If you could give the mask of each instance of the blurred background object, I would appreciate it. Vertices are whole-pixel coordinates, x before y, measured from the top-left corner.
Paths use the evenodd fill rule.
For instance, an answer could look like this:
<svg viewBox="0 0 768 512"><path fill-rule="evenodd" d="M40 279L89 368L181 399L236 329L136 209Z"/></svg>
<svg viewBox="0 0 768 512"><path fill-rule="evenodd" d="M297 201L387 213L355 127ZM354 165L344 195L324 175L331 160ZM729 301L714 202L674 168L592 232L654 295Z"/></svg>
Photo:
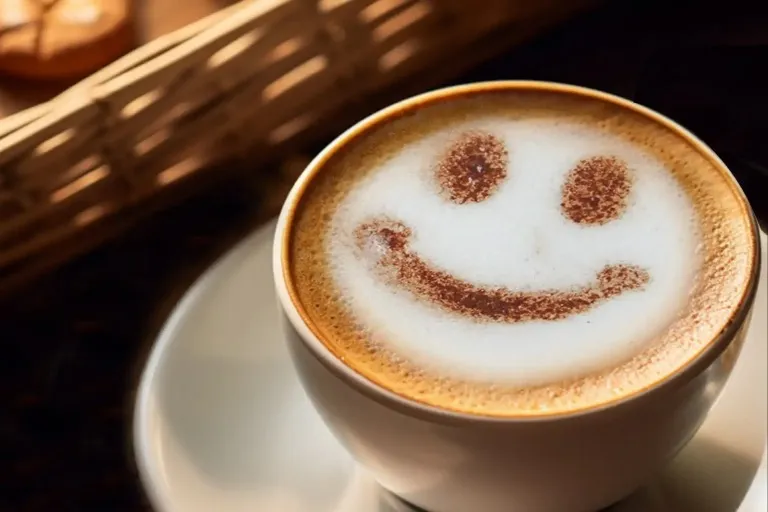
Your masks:
<svg viewBox="0 0 768 512"><path fill-rule="evenodd" d="M238 4L209 0L185 0L183 9L166 0L149 0L137 11L139 40L180 27L182 34L157 38L160 59L127 56L84 80L90 93L84 98L73 88L63 110L51 110L29 83L0 78L0 111L9 114L7 99L22 91L32 109L0 122L0 155L15 155L0 164L0 235L9 235L3 192L31 192L29 211L35 210L41 197L69 197L73 201L34 230L29 223L18 223L31 238L79 218L88 229L66 228L66 244L33 246L4 271L0 285L6 292L0 312L4 353L0 360L0 450L0 511L129 511L148 510L133 469L128 437L134 383L153 335L180 294L205 267L248 232L275 214L290 184L306 161L345 126L388 103L436 85L495 79L543 79L585 85L621 95L659 110L692 130L721 155L742 184L765 228L768 217L768 160L762 127L768 108L761 63L768 62L768 4L764 2L612 1L559 12L567 2L541 2L542 9L555 8L556 16L505 24L510 19L478 8L480 2L446 1L440 5L471 4L471 11L460 11L474 23L499 23L497 30L487 32L463 53L441 44L407 73L391 79L373 74L357 75L381 79L341 110L330 99L345 97L352 92L333 81L318 101L314 83L293 91L305 100L280 113L317 113L301 134L291 140L291 119L270 115L287 123L289 146L253 144L255 134L269 133L256 106L260 94L235 87L225 91L243 91L242 99L231 104L248 112L237 125L222 125L241 143L233 156L186 173L178 170L164 176L158 162L146 167L135 155L106 155L132 171L107 177L95 162L92 195L65 195L69 182L46 181L51 177L78 180L63 172L71 167L62 154L77 154L78 144L96 140L109 142L140 134L185 97L178 90L189 82L224 98L219 88L254 68L248 58L224 67L234 70L211 83L178 67L189 60L167 58L169 53L192 40L206 44L200 16L222 7L214 21L227 29L239 10L278 2L256 0ZM226 111L212 108L194 113L181 125L172 125L172 156L203 148L220 119L208 113ZM107 110L99 124L78 123L87 130L51 156L29 154L47 138L91 106ZM136 98L134 83L144 83L140 96L161 85L175 92L135 121L120 120L133 128L120 132L116 114ZM143 182L152 184L143 199L121 199L136 205L110 217L87 211L109 193L124 194ZM381 2L304 1L302 6L355 4L355 14L383 22L372 6ZM396 12L420 13L423 1L387 0L397 4ZM16 174L21 163L43 173L40 181L27 181L32 174ZM200 129L195 137L179 139L175 126ZM10 236L0 250L21 252ZM303 60L314 59L318 47L308 47ZM494 0L487 5L507 7L514 3ZM306 27L295 27L290 33L307 35ZM344 55L332 54L330 62L343 62ZM32 126L15 139L9 133ZM372 51L363 64L383 55ZM324 40L327 46L336 32L328 31ZM138 49L151 54L152 45Z"/></svg>
<svg viewBox="0 0 768 512"><path fill-rule="evenodd" d="M537 2L497 0L484 2L481 11L465 1L406 0L263 0L238 3L152 42L100 70L48 102L0 121L0 290L94 246L104 236L115 234L124 220L151 212L150 202L165 206L177 201L182 187L220 176L212 170L215 165L254 169L268 166L336 133L373 110L400 96L434 86L561 21L592 4L595 0L578 0ZM262 193L277 197L291 178L265 169L260 175ZM61 71L53 58L35 62L35 70ZM81 47L84 54L102 58L98 45ZM43 15L47 14L76 0L58 0Z"/></svg>
<svg viewBox="0 0 768 512"><path fill-rule="evenodd" d="M181 2L174 0L93 0L95 7L100 8L99 2L114 1L128 9L125 27L131 31L131 47L140 46L201 19L235 2L235 0L185 0ZM79 77L73 77L54 80L49 79L42 83L38 80L23 79L11 73L0 73L0 118L8 116L54 97L76 82ZM52 0L0 0L0 56L5 45L3 41L4 34L18 22L20 16L15 13L31 4L40 5L50 4ZM87 3L92 0L75 0L75 4ZM119 57L123 53L113 54L112 58Z"/></svg>
<svg viewBox="0 0 768 512"><path fill-rule="evenodd" d="M0 4L0 71L17 76L39 79L62 79L82 77L94 71L130 50L134 44L134 2L130 0L3 0Z"/></svg>

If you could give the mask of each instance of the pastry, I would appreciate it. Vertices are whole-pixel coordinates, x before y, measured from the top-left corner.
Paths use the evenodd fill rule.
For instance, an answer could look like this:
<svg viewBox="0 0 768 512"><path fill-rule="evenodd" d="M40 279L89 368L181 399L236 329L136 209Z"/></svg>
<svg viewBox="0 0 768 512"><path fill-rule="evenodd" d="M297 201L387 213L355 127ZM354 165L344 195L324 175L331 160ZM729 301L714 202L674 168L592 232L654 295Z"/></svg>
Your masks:
<svg viewBox="0 0 768 512"><path fill-rule="evenodd" d="M59 79L80 77L89 74L130 50L134 43L132 16L133 0L0 0L0 72L33 78Z"/></svg>

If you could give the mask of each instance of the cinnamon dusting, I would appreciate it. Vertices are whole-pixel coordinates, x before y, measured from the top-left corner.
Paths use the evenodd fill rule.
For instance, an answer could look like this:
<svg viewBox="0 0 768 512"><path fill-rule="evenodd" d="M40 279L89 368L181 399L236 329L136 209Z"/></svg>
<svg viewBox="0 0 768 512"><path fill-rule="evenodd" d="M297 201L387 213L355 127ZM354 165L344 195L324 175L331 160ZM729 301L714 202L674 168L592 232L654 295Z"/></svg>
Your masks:
<svg viewBox="0 0 768 512"><path fill-rule="evenodd" d="M464 133L450 145L447 151L439 161L435 170L435 176L443 194L451 201L458 204L482 202L493 194L507 175L508 155L507 149L502 141L497 137L489 133L481 131L472 131Z"/></svg>
<svg viewBox="0 0 768 512"><path fill-rule="evenodd" d="M595 156L581 161L570 171L563 186L561 207L564 215L577 224L601 225L618 218L623 214L627 207L627 202L632 183L630 174L626 162L612 156Z"/></svg>
<svg viewBox="0 0 768 512"><path fill-rule="evenodd" d="M593 283L568 290L516 291L501 287L484 287L475 285L457 278L445 271L432 267L409 248L409 240L413 232L403 223L384 218L379 218L359 225L354 234L357 247L367 259L373 257L379 276L396 285L404 288L415 295L442 308L461 315L487 321L513 323L540 320L555 321L576 314L583 313L599 303L628 291L640 289L650 280L649 272L637 266L624 264L608 265L598 273Z"/></svg>

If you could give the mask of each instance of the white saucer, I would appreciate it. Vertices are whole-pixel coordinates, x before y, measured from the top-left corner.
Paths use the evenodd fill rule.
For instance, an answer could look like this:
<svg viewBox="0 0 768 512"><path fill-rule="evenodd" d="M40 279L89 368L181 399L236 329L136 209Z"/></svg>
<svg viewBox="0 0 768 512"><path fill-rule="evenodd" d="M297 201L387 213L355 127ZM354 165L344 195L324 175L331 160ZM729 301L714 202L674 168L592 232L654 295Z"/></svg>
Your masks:
<svg viewBox="0 0 768 512"><path fill-rule="evenodd" d="M251 235L214 266L190 289L162 330L150 357L139 386L135 413L134 440L139 472L152 504L158 512L389 512L411 510L384 492L355 464L328 432L303 393L280 337L271 272L271 245L273 224ZM663 474L643 490L610 510L614 512L766 512L765 466L755 477L765 447L768 377L766 268L764 264L749 337L734 372L719 402L696 437ZM763 236L764 262L766 241Z"/></svg>

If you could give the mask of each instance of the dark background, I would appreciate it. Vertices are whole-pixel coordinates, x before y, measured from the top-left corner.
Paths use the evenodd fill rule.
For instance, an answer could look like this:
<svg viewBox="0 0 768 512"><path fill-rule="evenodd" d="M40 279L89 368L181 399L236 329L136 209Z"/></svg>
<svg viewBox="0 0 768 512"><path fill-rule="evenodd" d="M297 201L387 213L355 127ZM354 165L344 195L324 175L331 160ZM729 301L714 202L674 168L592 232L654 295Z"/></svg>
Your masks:
<svg viewBox="0 0 768 512"><path fill-rule="evenodd" d="M264 221L246 170L148 219L94 251L33 282L0 302L0 511L132 511L148 509L135 472L130 443L130 426L134 388L155 331L185 288L207 265L257 224ZM768 146L764 138L768 121L768 2L616 2L584 15L466 74L454 83L503 78L544 79L589 86L625 96L665 114L692 130L724 158L746 191L763 227L768 226Z"/></svg>

